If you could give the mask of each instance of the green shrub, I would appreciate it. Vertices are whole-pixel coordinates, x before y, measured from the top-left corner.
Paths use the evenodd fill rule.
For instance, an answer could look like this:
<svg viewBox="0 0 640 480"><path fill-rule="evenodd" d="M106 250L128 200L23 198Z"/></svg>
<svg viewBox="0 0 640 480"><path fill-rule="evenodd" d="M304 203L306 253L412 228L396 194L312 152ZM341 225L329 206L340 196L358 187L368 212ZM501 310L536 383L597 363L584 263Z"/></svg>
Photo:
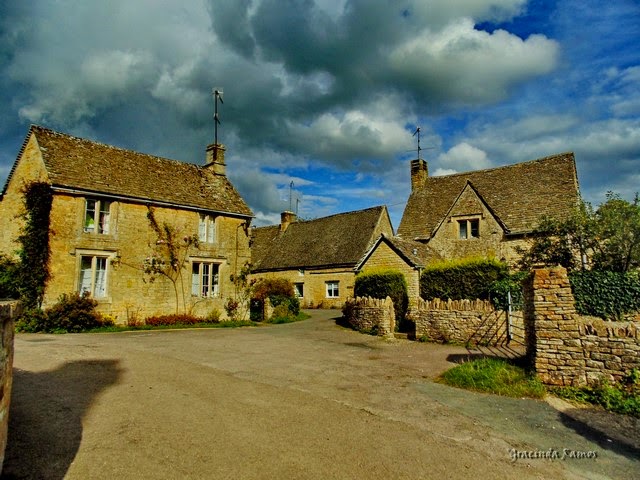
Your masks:
<svg viewBox="0 0 640 480"><path fill-rule="evenodd" d="M276 308L280 306L284 306L293 316L297 316L300 311L300 303L298 298L294 296L274 295L269 295L269 300L272 306Z"/></svg>
<svg viewBox="0 0 640 480"><path fill-rule="evenodd" d="M97 301L92 298L87 294L72 293L70 294L63 294L55 305L45 311L48 321L50 331L63 331L75 333L97 328L106 325L101 316L95 309L97 305Z"/></svg>
<svg viewBox="0 0 640 480"><path fill-rule="evenodd" d="M409 303L407 286L405 277L401 272L392 270L375 270L373 271L360 273L356 276L354 290L354 296L359 297L369 297L383 299L389 296L393 302L395 312L397 329L401 331L410 331L412 326L405 318Z"/></svg>
<svg viewBox="0 0 640 480"><path fill-rule="evenodd" d="M420 294L423 299L430 300L435 298L446 299L490 299L490 287L494 282L508 278L508 268L506 264L495 259L477 258L447 261L425 268L420 279Z"/></svg>
<svg viewBox="0 0 640 480"><path fill-rule="evenodd" d="M0 299L7 298L15 299L20 298L17 281L18 275L19 263L3 255L0 255Z"/></svg>
<svg viewBox="0 0 640 480"><path fill-rule="evenodd" d="M216 308L213 308L207 315L204 320L208 323L219 323L222 315L220 311Z"/></svg>
<svg viewBox="0 0 640 480"><path fill-rule="evenodd" d="M604 271L578 271L570 273L569 277L575 300L576 309L580 314L597 316L601 318L614 320L621 319L625 313L640 311L640 279L637 273L627 273Z"/></svg>
<svg viewBox="0 0 640 480"><path fill-rule="evenodd" d="M64 332L77 333L105 326L113 326L113 321L109 319L104 319L95 309L98 303L87 294L81 295L76 293L62 295L56 304L44 311L37 308L29 308L16 320L16 330L22 332L31 332L60 333Z"/></svg>
<svg viewBox="0 0 640 480"><path fill-rule="evenodd" d="M521 271L510 274L506 277L495 281L490 284L488 290L490 299L496 308L502 310L507 310L509 304L508 297L509 291L511 294L511 300L512 306L520 307L523 301L522 288L522 281L529 275L529 271Z"/></svg>
<svg viewBox="0 0 640 480"><path fill-rule="evenodd" d="M279 313L276 315L275 311L271 318L289 318L294 319L300 314L300 304L299 299L295 296L293 284L289 280L282 278L270 278L260 280L253 286L253 293L251 302L252 306L251 318L254 320L260 320L262 315L263 302L268 299L270 303Z"/></svg>

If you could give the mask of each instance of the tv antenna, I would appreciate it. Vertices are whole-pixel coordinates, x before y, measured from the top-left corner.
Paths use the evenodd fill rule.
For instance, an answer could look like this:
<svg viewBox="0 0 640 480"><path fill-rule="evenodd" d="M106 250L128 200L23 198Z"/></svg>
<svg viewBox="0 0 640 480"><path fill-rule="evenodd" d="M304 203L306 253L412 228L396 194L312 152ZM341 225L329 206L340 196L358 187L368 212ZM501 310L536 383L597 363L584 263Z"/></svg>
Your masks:
<svg viewBox="0 0 640 480"><path fill-rule="evenodd" d="M218 110L218 102L223 103L223 92L221 88L214 88L213 92L215 100L214 124L214 144L218 146L218 126L221 122L220 121Z"/></svg>
<svg viewBox="0 0 640 480"><path fill-rule="evenodd" d="M417 145L418 159L421 159L421 151L426 148L422 148L420 144L420 140L421 136L420 137L421 129L421 128L422 127L418 126L412 136L417 138ZM426 149L432 149L436 147L434 147L427 147ZM408 150L411 151L417 151L415 150Z"/></svg>
<svg viewBox="0 0 640 480"><path fill-rule="evenodd" d="M294 183L293 180L290 182L289 189L289 202L290 204L289 211L293 211L292 208L292 199Z"/></svg>

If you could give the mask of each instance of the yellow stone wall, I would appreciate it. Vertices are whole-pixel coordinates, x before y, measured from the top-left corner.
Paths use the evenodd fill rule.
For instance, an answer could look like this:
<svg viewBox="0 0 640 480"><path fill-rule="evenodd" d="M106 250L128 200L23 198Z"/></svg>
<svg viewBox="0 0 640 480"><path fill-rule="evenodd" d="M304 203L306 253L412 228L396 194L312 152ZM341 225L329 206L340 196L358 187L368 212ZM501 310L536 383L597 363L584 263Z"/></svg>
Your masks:
<svg viewBox="0 0 640 480"><path fill-rule="evenodd" d="M408 296L411 303L417 302L419 295L419 271L408 264L392 249L386 243L382 242L375 249L360 270L366 272L377 269L386 269L397 270L403 274L407 283Z"/></svg>
<svg viewBox="0 0 640 480"><path fill-rule="evenodd" d="M515 250L516 246L526 246L526 241L522 239L511 239L505 235L503 228L473 190L468 187L463 192L445 220L428 244L445 259L463 258L476 256L491 257L504 260L510 264L514 264L520 257ZM479 238L459 239L458 220L471 219L479 219Z"/></svg>
<svg viewBox="0 0 640 480"><path fill-rule="evenodd" d="M304 287L303 296L300 300L301 308L342 308L346 300L353 297L353 292L355 277L355 272L351 269L340 268L328 269L306 270L303 271L291 270L252 274L252 278L257 280L263 278L284 278L294 283L303 283ZM326 293L326 282L339 281L339 297L335 298L327 298Z"/></svg>
<svg viewBox="0 0 640 480"><path fill-rule="evenodd" d="M44 164L40 156L36 138L32 135L26 145L22 156L22 160L18 163L9 183L5 194L0 203L0 253L7 255L15 255L16 246L15 242L20 232L23 222L16 216L24 212L24 207L22 191L26 184L35 181L47 181L47 175Z"/></svg>
<svg viewBox="0 0 640 480"><path fill-rule="evenodd" d="M144 272L144 260L151 255L156 247L157 235L151 228L147 218L148 208L143 205L122 201L111 202L110 234L86 233L83 228L85 203L85 197L61 194L55 194L51 215L51 277L46 291L44 307L54 304L60 295L79 290L80 255L104 252L112 255L108 268L107 298L99 301L99 311L115 317L120 324L134 317L140 319L150 315L174 313L176 309L176 293L173 282L162 276L155 276L153 282ZM250 258L248 239L243 224L244 220L230 217L217 217L217 242L181 250L181 258L186 258L182 276L175 276L178 292L178 311L204 315L215 309L224 314L224 304L227 298L235 295L234 286L230 279L231 274L243 267ZM190 260L199 258L219 261L220 294L218 298L206 299L191 296L191 269ZM198 212L159 207L154 209L157 221L161 226L164 222L176 229L178 239L198 233Z"/></svg>

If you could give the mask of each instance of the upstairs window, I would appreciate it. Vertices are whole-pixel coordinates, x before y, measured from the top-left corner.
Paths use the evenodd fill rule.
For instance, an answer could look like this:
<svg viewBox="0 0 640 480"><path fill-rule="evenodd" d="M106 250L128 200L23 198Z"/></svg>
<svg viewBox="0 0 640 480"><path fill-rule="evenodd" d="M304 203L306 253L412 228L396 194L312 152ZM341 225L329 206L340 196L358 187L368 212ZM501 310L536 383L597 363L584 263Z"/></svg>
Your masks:
<svg viewBox="0 0 640 480"><path fill-rule="evenodd" d="M191 292L194 297L212 298L219 297L219 264L205 261L194 261L192 264L192 275Z"/></svg>
<svg viewBox="0 0 640 480"><path fill-rule="evenodd" d="M464 220L458 220L458 238L462 239L479 238L479 219L466 219Z"/></svg>
<svg viewBox="0 0 640 480"><path fill-rule="evenodd" d="M199 214L199 241L203 243L216 243L216 217L211 215L205 214Z"/></svg>
<svg viewBox="0 0 640 480"><path fill-rule="evenodd" d="M89 199L85 200L85 208L84 232L102 234L109 234L110 230L110 214L111 202L107 200Z"/></svg>

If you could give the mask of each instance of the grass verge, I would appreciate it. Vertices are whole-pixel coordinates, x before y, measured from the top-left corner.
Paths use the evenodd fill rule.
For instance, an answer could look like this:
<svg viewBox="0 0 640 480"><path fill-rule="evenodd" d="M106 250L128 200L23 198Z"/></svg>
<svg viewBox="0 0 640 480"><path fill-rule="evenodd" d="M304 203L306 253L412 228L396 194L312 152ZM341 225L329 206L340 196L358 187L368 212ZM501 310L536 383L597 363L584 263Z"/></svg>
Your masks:
<svg viewBox="0 0 640 480"><path fill-rule="evenodd" d="M233 328L253 326L257 326L260 324L252 321L223 321L214 323L208 322L202 322L191 324L182 324L178 323L170 325L147 325L143 324L131 326L123 325L104 326L89 330L85 333L98 333L121 332L128 331L151 330L180 329L207 328Z"/></svg>
<svg viewBox="0 0 640 480"><path fill-rule="evenodd" d="M539 380L529 374L521 367L514 365L503 359L491 358L482 358L461 364L443 373L437 381L455 387L513 397L543 398L545 394L545 387Z"/></svg>
<svg viewBox="0 0 640 480"><path fill-rule="evenodd" d="M269 324L280 324L291 323L308 319L311 316L303 312L299 312L297 316L284 316L271 318L271 319L263 322Z"/></svg>

